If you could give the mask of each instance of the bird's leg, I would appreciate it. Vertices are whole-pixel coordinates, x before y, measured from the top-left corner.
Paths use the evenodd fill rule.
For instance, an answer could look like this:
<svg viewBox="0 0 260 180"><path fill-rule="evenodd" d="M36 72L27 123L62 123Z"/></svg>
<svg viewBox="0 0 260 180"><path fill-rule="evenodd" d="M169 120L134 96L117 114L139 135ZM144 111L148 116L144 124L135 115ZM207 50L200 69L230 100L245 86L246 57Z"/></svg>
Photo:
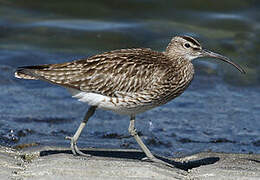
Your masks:
<svg viewBox="0 0 260 180"><path fill-rule="evenodd" d="M150 160L150 161L166 165L171 167L175 167L174 166L159 159L154 156L146 146L141 139L137 133L137 131L134 124L135 120L135 116L131 116L130 122L128 130L131 136L133 136L141 148L144 153L145 153L147 157L147 158L145 158L146 159L148 158Z"/></svg>
<svg viewBox="0 0 260 180"><path fill-rule="evenodd" d="M96 106L92 106L88 109L87 113L86 113L84 118L77 130L73 137L70 137L66 136L65 139L69 139L71 142L71 149L74 155L91 156L88 154L86 154L80 151L77 146L76 144L79 137L82 131L86 125L86 122L87 124L89 118L93 115L96 109Z"/></svg>

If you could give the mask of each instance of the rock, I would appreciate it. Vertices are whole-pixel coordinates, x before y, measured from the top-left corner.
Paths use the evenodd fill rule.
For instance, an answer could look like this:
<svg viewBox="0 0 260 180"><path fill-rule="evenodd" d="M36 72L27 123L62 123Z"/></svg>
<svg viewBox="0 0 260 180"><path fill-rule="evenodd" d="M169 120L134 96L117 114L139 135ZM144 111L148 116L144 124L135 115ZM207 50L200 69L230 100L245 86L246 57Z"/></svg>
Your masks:
<svg viewBox="0 0 260 180"><path fill-rule="evenodd" d="M84 149L83 151L92 155L91 157L73 156L69 149L44 146L32 147L18 151L13 149L0 146L0 179L66 179L70 180L75 179L125 179L154 179L158 180L163 179L260 179L260 155L250 154L230 154L206 152L195 154L187 157L170 159L164 157L158 156L157 157L174 165L177 168L172 168L162 165L150 162L140 161L144 156L143 152L137 150L121 149Z"/></svg>

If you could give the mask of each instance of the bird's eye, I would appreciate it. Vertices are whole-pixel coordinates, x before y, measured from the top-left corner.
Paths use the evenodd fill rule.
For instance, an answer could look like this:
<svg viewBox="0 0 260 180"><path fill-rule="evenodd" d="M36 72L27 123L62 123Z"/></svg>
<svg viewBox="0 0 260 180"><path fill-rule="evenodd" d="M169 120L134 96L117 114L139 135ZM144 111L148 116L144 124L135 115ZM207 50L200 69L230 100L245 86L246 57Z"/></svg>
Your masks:
<svg viewBox="0 0 260 180"><path fill-rule="evenodd" d="M189 43L185 43L184 45L186 48L190 48L191 47Z"/></svg>

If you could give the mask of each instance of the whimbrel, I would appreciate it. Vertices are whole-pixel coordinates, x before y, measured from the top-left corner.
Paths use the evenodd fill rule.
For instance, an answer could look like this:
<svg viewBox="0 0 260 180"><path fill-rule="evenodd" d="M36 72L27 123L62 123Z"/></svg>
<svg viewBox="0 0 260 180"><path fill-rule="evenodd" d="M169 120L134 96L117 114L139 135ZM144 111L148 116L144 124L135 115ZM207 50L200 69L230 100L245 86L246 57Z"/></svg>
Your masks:
<svg viewBox="0 0 260 180"><path fill-rule="evenodd" d="M183 93L193 79L194 71L192 60L201 57L207 57L216 58L232 65L238 69L242 73L246 73L240 66L232 62L228 58L216 53L203 49L198 41L189 36L175 36L171 41L164 52L157 52L150 49L144 48L123 49L107 52L87 58L65 63L21 67L14 73L17 78L41 80L65 87L71 92L73 97L78 98L80 101L88 103L90 106L83 120L73 137L65 137L71 141L71 148L74 155L88 155L79 150L76 144L79 137L88 120L94 113L97 108L114 111L116 113L130 116L129 132L135 139L149 160L171 166L171 165L155 157L145 145L138 135L134 124L136 115L158 106L165 104Z"/></svg>

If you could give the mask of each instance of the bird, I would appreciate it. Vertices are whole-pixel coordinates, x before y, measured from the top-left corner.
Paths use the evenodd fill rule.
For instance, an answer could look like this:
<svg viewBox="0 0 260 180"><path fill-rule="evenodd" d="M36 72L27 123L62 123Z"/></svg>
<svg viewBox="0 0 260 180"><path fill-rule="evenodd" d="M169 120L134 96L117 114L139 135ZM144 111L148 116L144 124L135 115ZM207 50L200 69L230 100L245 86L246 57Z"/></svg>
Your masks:
<svg viewBox="0 0 260 180"><path fill-rule="evenodd" d="M84 58L68 62L56 64L49 64L19 67L15 72L15 77L24 79L35 80L41 80L64 87L78 100L89 104L89 108L75 133L72 137L68 136L65 138L70 140L71 149L74 155L90 156L82 152L77 146L77 141L87 122L97 109L102 109L112 111L118 114L126 115L130 117L130 121L128 130L130 134L136 141L146 156L146 158L152 162L163 164L172 167L172 165L155 157L143 142L139 136L135 127L135 119L136 115L156 107L163 105L179 96L187 89L194 77L194 67L191 60L205 57L218 59L223 61L232 65L242 73L246 73L243 68L224 56L203 48L197 39L183 34L172 38L165 51L161 52L155 51L149 48L132 48L115 50L92 56L88 58Z"/></svg>

